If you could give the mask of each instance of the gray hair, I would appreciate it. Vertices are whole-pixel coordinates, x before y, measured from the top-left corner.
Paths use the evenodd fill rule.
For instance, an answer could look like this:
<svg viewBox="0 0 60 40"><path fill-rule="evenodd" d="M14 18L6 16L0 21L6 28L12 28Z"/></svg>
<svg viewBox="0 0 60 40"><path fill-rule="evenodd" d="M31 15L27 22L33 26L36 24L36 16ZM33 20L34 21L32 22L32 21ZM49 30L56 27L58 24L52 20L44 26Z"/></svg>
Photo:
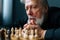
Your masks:
<svg viewBox="0 0 60 40"><path fill-rule="evenodd" d="M48 6L48 1L46 0L40 0L41 3L43 6ZM20 0L21 3L25 4L25 0ZM39 0L36 0L38 1L39 1Z"/></svg>
<svg viewBox="0 0 60 40"><path fill-rule="evenodd" d="M48 6L48 1L46 0L41 0L43 6Z"/></svg>

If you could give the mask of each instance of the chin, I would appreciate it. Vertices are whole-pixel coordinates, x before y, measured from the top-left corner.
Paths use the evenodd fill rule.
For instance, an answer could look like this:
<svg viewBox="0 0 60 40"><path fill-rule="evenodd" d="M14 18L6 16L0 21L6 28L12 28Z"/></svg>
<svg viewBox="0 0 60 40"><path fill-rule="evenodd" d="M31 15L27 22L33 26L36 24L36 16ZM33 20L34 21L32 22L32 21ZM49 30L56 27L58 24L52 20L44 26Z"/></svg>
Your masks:
<svg viewBox="0 0 60 40"><path fill-rule="evenodd" d="M41 18L37 18L29 16L27 23L29 24L31 19L29 18L34 18L35 19L35 23L39 25L42 25L44 19L44 15L43 14Z"/></svg>
<svg viewBox="0 0 60 40"><path fill-rule="evenodd" d="M39 18L39 20L37 17L35 23L39 25L42 25L43 21L43 18ZM30 23L30 19L28 19L27 23L29 24Z"/></svg>

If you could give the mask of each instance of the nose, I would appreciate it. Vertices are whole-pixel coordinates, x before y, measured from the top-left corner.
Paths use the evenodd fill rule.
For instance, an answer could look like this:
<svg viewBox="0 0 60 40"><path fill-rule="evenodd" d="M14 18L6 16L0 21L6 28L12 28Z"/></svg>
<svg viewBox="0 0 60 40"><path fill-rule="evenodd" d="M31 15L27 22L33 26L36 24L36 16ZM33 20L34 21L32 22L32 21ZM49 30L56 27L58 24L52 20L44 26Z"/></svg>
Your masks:
<svg viewBox="0 0 60 40"><path fill-rule="evenodd" d="M27 12L27 14L32 16L33 14L32 10L29 8Z"/></svg>

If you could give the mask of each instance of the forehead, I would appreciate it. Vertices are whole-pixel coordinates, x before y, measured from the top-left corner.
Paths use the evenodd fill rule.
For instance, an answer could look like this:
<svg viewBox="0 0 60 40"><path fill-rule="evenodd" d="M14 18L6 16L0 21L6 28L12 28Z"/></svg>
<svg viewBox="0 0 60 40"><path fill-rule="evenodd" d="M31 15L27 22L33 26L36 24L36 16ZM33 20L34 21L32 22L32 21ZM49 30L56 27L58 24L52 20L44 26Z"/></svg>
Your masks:
<svg viewBox="0 0 60 40"><path fill-rule="evenodd" d="M27 3L31 1L35 1L33 0L25 0L25 3Z"/></svg>
<svg viewBox="0 0 60 40"><path fill-rule="evenodd" d="M38 2L38 0L25 0L25 5L31 5L35 4L35 6Z"/></svg>

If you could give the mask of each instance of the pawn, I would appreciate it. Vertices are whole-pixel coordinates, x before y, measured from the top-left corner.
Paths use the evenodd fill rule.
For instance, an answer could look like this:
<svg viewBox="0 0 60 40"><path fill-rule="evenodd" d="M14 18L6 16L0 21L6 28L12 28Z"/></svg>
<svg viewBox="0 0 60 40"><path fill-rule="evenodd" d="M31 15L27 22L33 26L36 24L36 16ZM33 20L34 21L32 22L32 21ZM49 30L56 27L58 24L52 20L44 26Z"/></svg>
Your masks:
<svg viewBox="0 0 60 40"><path fill-rule="evenodd" d="M32 30L30 30L31 32L29 36L29 40L34 40L34 30L30 29Z"/></svg>
<svg viewBox="0 0 60 40"><path fill-rule="evenodd" d="M14 35L14 28L12 26L11 31L11 35Z"/></svg>
<svg viewBox="0 0 60 40"><path fill-rule="evenodd" d="M7 31L4 27L4 32L5 40L6 40L6 36L7 34L6 33Z"/></svg>
<svg viewBox="0 0 60 40"><path fill-rule="evenodd" d="M18 40L19 35L19 31L16 27L15 29L15 33L14 37L15 35L15 40Z"/></svg>
<svg viewBox="0 0 60 40"><path fill-rule="evenodd" d="M14 28L12 26L11 31L10 38L11 40L15 40L14 37Z"/></svg>
<svg viewBox="0 0 60 40"><path fill-rule="evenodd" d="M19 28L19 40L22 40L22 30L23 29Z"/></svg>
<svg viewBox="0 0 60 40"><path fill-rule="evenodd" d="M24 29L22 35L23 33L23 40L29 40L28 31L29 30Z"/></svg>
<svg viewBox="0 0 60 40"><path fill-rule="evenodd" d="M10 35L9 37L10 33L10 30L6 30L6 40L10 40Z"/></svg>
<svg viewBox="0 0 60 40"><path fill-rule="evenodd" d="M0 28L0 40L1 40L1 32L2 30Z"/></svg>
<svg viewBox="0 0 60 40"><path fill-rule="evenodd" d="M1 40L5 40L6 30L5 32L4 28L1 28Z"/></svg>
<svg viewBox="0 0 60 40"><path fill-rule="evenodd" d="M39 30L35 29L35 37L34 35L35 39L36 40L38 40L38 31Z"/></svg>

